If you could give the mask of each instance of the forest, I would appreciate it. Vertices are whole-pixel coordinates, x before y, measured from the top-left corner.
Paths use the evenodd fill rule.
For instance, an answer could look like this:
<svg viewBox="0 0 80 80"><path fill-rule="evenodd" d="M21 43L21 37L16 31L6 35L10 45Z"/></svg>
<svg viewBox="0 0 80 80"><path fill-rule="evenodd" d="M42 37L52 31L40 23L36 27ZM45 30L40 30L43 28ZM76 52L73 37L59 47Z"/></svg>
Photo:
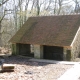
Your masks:
<svg viewBox="0 0 80 80"><path fill-rule="evenodd" d="M57 15L64 15L75 14L79 14L80 10L80 0L0 0L0 46L9 47L10 47L10 43L8 42L13 35L18 31L28 18L32 16L42 16Z"/></svg>

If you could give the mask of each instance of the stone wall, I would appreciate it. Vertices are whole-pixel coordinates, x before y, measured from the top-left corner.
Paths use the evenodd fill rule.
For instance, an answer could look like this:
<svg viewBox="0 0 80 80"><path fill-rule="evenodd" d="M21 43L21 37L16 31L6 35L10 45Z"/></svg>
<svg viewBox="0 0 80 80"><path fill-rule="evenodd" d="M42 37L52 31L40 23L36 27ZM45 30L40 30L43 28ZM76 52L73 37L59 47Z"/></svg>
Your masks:
<svg viewBox="0 0 80 80"><path fill-rule="evenodd" d="M72 57L71 55L72 59L73 60L78 57L79 57L80 53L80 26L79 28L73 41L71 45L72 49L71 50Z"/></svg>
<svg viewBox="0 0 80 80"><path fill-rule="evenodd" d="M66 61L70 61L71 59L71 47L64 47L63 52L63 60Z"/></svg>
<svg viewBox="0 0 80 80"><path fill-rule="evenodd" d="M13 44L12 45L12 55L18 55L19 53L19 45L15 43Z"/></svg>
<svg viewBox="0 0 80 80"><path fill-rule="evenodd" d="M36 58L40 58L38 59L43 58L43 46L39 45L34 45L34 57Z"/></svg>

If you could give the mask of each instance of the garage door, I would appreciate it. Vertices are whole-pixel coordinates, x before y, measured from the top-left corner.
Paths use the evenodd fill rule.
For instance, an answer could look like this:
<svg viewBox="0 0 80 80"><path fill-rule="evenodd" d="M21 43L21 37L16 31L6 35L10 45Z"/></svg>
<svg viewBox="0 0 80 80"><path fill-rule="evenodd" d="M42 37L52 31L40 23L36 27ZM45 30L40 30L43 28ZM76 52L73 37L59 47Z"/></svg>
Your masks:
<svg viewBox="0 0 80 80"><path fill-rule="evenodd" d="M63 47L50 46L45 46L43 47L44 53L44 59L59 60L63 60Z"/></svg>
<svg viewBox="0 0 80 80"><path fill-rule="evenodd" d="M27 56L30 57L34 57L34 54L31 54L30 48L30 44L19 44L19 55Z"/></svg>

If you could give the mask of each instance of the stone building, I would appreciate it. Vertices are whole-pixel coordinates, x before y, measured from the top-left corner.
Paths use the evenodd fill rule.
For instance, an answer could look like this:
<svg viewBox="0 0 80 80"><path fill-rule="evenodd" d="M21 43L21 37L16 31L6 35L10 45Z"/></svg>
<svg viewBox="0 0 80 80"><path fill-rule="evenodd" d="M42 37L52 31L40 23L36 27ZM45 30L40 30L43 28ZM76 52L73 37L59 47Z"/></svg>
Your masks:
<svg viewBox="0 0 80 80"><path fill-rule="evenodd" d="M12 54L19 55L23 55L36 58L48 59L57 60L71 60L75 59L75 58L80 56L80 15L78 14L76 15L67 15L51 16L44 16L34 17L30 17L20 29L10 40L10 41L12 44Z"/></svg>

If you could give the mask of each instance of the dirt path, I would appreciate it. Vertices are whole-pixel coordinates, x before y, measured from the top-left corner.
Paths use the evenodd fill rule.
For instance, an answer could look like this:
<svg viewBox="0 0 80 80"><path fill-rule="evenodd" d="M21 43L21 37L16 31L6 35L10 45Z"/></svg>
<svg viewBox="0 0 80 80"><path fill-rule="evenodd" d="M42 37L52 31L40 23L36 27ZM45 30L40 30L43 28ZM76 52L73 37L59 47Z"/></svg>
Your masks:
<svg viewBox="0 0 80 80"><path fill-rule="evenodd" d="M70 65L58 64L53 64L41 62L31 61L28 60L30 59L18 57L10 57L5 59L5 63L12 64L16 65L15 66L14 72L8 72L0 73L0 80L57 80L57 78L59 78L62 74L66 73L64 72L66 71L72 67L74 65Z"/></svg>

